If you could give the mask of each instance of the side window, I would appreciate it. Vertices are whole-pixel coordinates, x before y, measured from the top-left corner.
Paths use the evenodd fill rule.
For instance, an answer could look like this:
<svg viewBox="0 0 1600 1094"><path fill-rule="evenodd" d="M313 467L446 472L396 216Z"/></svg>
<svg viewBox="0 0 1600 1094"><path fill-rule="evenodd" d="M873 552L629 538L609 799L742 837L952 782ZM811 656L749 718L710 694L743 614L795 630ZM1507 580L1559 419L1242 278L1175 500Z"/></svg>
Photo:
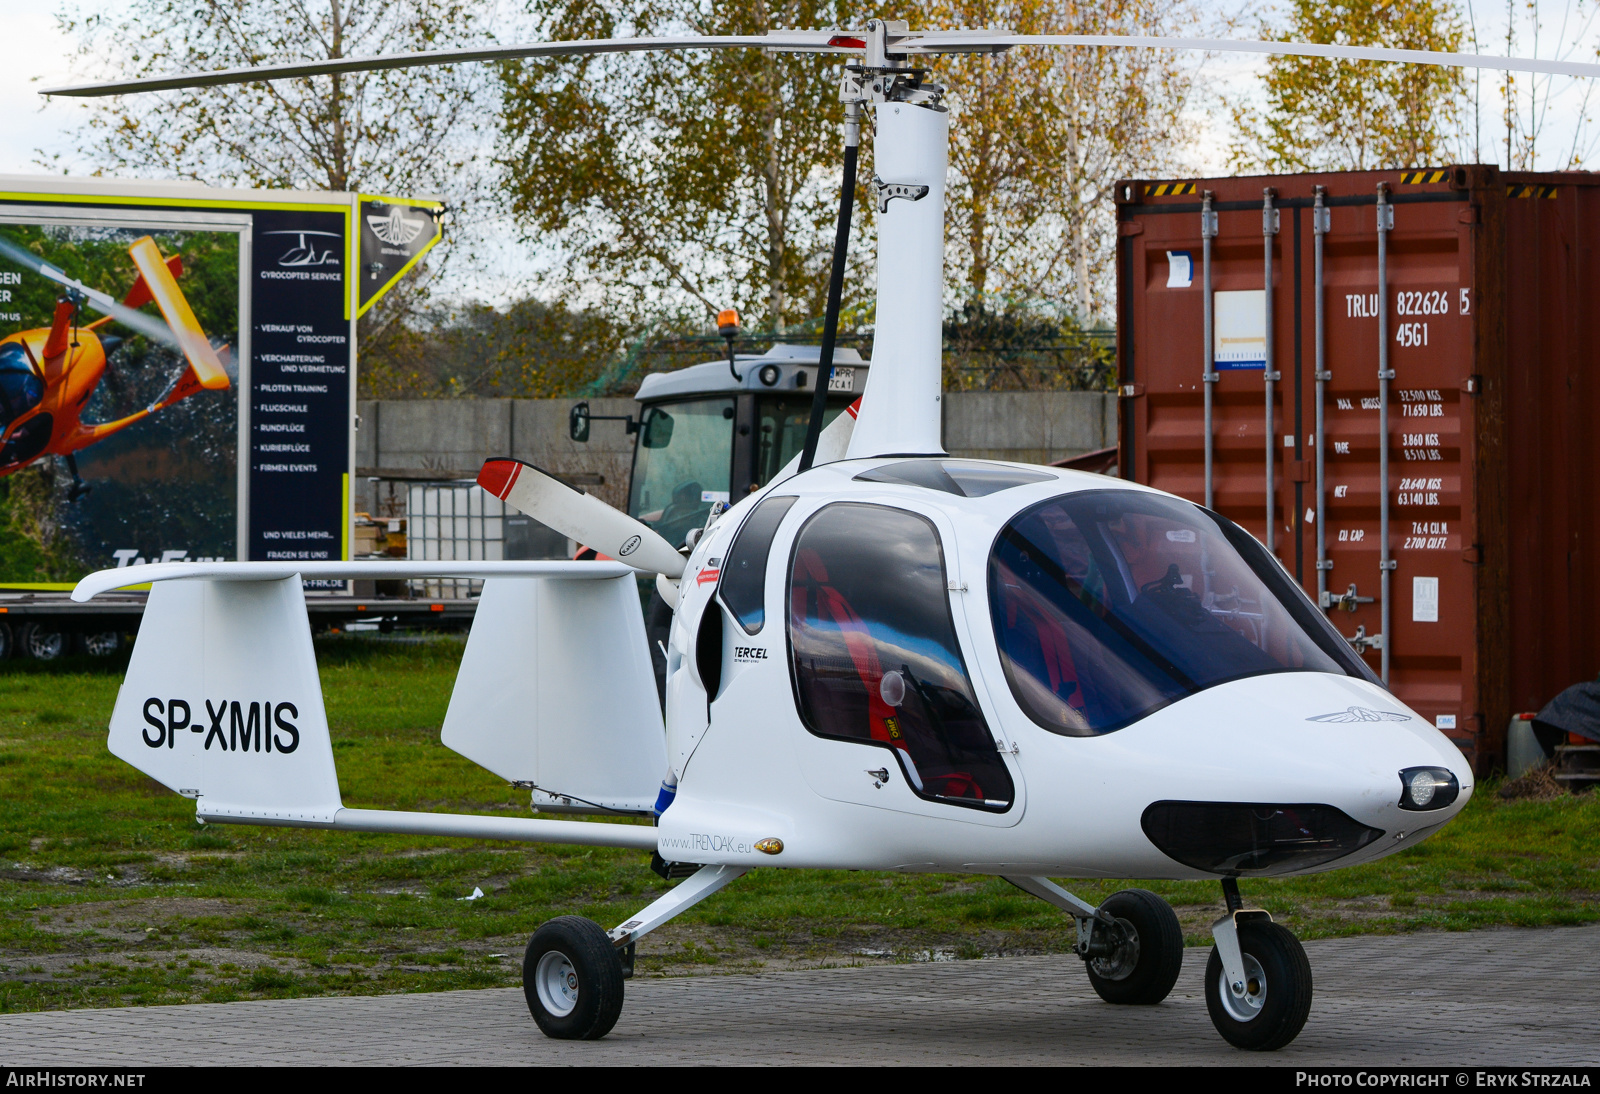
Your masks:
<svg viewBox="0 0 1600 1094"><path fill-rule="evenodd" d="M993 810L1009 808L1014 787L978 705L956 638L948 601L942 547L933 524L917 514L881 506L841 502L824 508L808 520L795 542L789 584L789 641L792 673L800 715L808 730L820 736L857 741L891 750L909 784L922 798Z"/></svg>
<svg viewBox="0 0 1600 1094"><path fill-rule="evenodd" d="M754 508L739 531L721 569L719 592L724 604L748 634L757 635L764 627L765 611L764 594L769 550L779 524L797 499L792 496L765 498Z"/></svg>

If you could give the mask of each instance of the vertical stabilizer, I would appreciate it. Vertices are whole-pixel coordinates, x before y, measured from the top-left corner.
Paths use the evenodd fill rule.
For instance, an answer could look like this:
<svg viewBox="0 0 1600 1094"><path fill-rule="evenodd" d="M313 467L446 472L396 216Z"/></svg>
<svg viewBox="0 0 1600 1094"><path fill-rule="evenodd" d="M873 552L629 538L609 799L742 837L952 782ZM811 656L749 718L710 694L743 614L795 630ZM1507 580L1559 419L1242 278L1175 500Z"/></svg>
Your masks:
<svg viewBox="0 0 1600 1094"><path fill-rule="evenodd" d="M893 454L942 454L941 403L945 182L948 154L948 114L943 108L891 102L878 106L874 153L877 188L879 248L876 322L871 371L848 448L848 458Z"/></svg>
<svg viewBox="0 0 1600 1094"><path fill-rule="evenodd" d="M342 806L301 585L298 576L266 581L166 581L153 584L126 677L111 717L109 751L177 792L200 800L199 810L207 815L293 823L328 823Z"/></svg>

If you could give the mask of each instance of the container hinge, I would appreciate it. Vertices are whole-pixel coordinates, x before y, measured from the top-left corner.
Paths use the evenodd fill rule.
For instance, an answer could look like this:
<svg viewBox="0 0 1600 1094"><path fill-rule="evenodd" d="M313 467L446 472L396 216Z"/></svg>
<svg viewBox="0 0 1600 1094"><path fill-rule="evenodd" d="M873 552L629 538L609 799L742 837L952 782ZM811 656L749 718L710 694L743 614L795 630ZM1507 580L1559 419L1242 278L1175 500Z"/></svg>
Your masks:
<svg viewBox="0 0 1600 1094"><path fill-rule="evenodd" d="M1374 603L1374 598L1359 596L1356 584L1352 583L1344 594L1336 595L1325 589L1321 594L1321 606L1324 610L1341 609L1351 613L1355 612L1360 604ZM1326 568L1331 569L1331 560L1324 560L1318 563L1318 569Z"/></svg>
<svg viewBox="0 0 1600 1094"><path fill-rule="evenodd" d="M1345 640L1357 651L1363 651L1367 649L1383 650L1384 646L1384 638L1383 634L1366 635L1365 625L1359 625L1354 636L1346 636Z"/></svg>
<svg viewBox="0 0 1600 1094"><path fill-rule="evenodd" d="M1482 388L1482 376L1475 374L1467 376L1462 382L1461 389L1466 394L1476 395L1480 393Z"/></svg>
<svg viewBox="0 0 1600 1094"><path fill-rule="evenodd" d="M1145 392L1145 385L1141 383L1122 384L1119 389L1119 395L1123 398L1138 398L1144 396Z"/></svg>
<svg viewBox="0 0 1600 1094"><path fill-rule="evenodd" d="M1122 237L1129 237L1143 234L1145 229L1143 223L1138 221L1124 221L1118 225L1118 235Z"/></svg>
<svg viewBox="0 0 1600 1094"><path fill-rule="evenodd" d="M1474 565L1480 565L1483 561L1482 544L1474 544L1462 550L1462 557L1464 562Z"/></svg>
<svg viewBox="0 0 1600 1094"><path fill-rule="evenodd" d="M1380 560L1379 564L1380 570L1393 571L1397 569L1397 560L1393 559Z"/></svg>
<svg viewBox="0 0 1600 1094"><path fill-rule="evenodd" d="M1391 381L1396 379L1396 372L1393 368L1386 370L1380 370L1378 373L1378 379L1385 381Z"/></svg>

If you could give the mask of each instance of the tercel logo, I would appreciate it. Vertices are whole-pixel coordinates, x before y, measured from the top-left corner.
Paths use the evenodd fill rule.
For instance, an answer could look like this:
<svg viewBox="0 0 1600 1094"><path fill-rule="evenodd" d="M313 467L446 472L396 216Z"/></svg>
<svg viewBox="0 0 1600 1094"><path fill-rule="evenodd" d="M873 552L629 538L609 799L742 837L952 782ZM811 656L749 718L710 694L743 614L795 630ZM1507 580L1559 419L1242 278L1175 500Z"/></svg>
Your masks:
<svg viewBox="0 0 1600 1094"><path fill-rule="evenodd" d="M638 535L633 535L619 548L618 553L619 557L626 557L635 551L641 544L643 539Z"/></svg>
<svg viewBox="0 0 1600 1094"><path fill-rule="evenodd" d="M298 727L290 720L298 717L297 707L291 703L220 701L214 707L210 700L205 701L206 720L193 720L191 705L184 699L163 700L153 697L144 701L143 714L147 726L142 733L143 743L152 748L174 748L178 732L186 729L195 734L204 734L203 749L210 750L215 742L221 751L240 751L293 753L298 747L300 738Z"/></svg>
<svg viewBox="0 0 1600 1094"><path fill-rule="evenodd" d="M768 649L759 647L747 647L735 646L733 651L735 663L744 664L751 664L763 662L768 659Z"/></svg>

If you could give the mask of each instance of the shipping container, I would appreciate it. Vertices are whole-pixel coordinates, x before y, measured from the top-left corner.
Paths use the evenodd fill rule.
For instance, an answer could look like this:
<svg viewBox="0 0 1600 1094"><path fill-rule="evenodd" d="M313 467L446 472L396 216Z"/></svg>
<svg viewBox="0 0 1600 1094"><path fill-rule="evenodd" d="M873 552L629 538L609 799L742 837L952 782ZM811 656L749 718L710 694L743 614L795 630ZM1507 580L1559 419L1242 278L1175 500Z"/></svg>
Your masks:
<svg viewBox="0 0 1600 1094"><path fill-rule="evenodd" d="M1505 726L1512 711L1537 709L1565 687L1600 670L1596 622L1596 416L1600 409L1600 309L1588 303L1600 242L1600 177L1587 173L1508 173L1477 166L1163 182L1128 180L1117 186L1120 474L1211 506L1261 538L1399 697L1454 739L1482 773L1504 764Z"/></svg>

